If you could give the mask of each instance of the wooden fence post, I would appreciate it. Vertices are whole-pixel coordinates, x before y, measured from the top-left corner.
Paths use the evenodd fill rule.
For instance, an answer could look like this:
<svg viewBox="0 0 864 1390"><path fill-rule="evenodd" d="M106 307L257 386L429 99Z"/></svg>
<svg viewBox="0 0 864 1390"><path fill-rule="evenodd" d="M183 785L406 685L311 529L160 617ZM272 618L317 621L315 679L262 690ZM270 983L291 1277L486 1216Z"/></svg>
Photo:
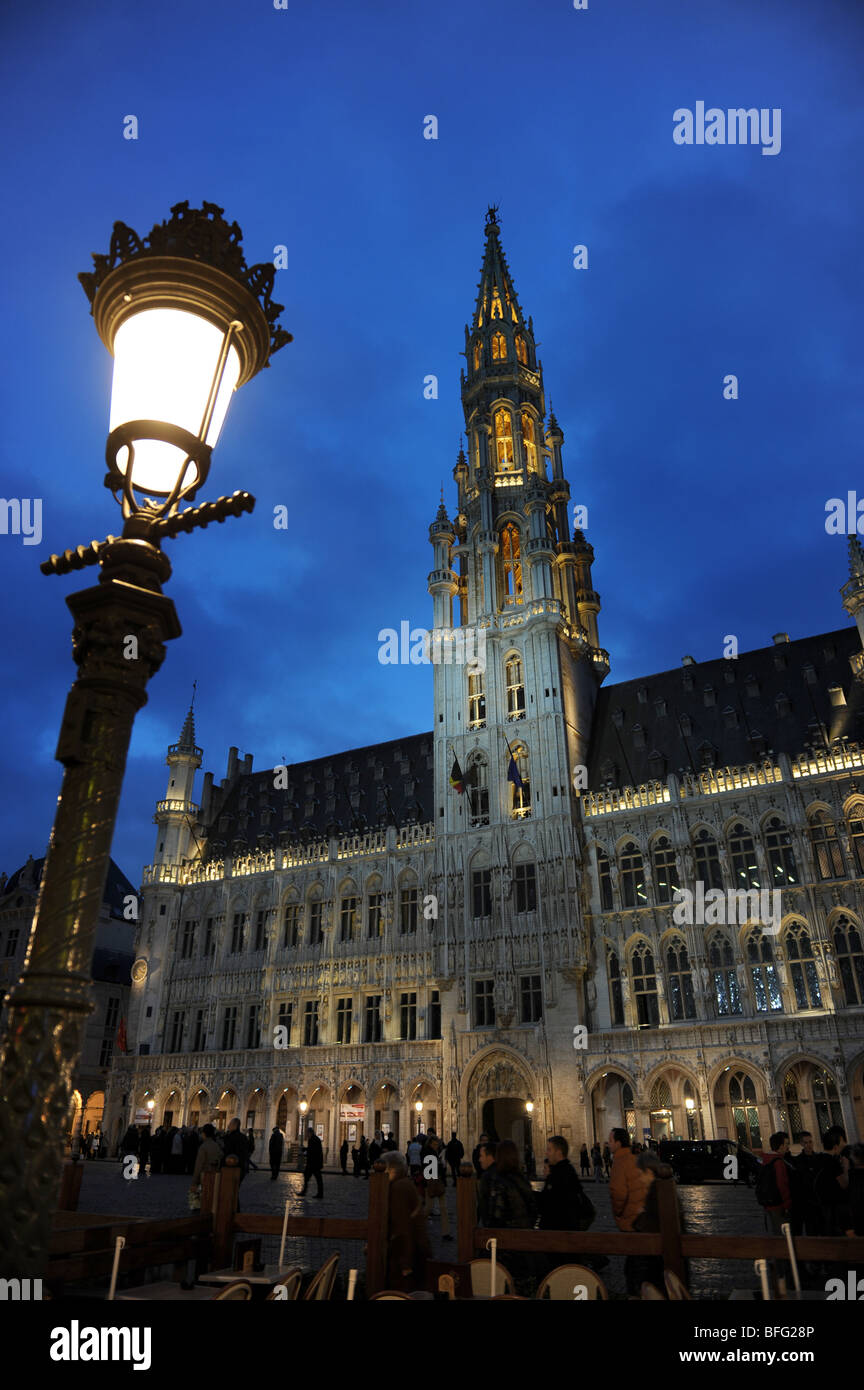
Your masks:
<svg viewBox="0 0 864 1390"><path fill-rule="evenodd" d="M457 1187L457 1258L460 1263L466 1263L474 1258L473 1231L477 1224L476 1179L473 1165L463 1162L460 1166L460 1172Z"/></svg>
<svg viewBox="0 0 864 1390"><path fill-rule="evenodd" d="M61 1182L57 1210L64 1211L77 1211L80 1191L83 1176L84 1162L65 1159L62 1167Z"/></svg>
<svg viewBox="0 0 864 1390"><path fill-rule="evenodd" d="M224 1166L213 1176L215 1180L212 1189L212 1215L213 1219L212 1258L214 1268L221 1268L227 1266L231 1258L234 1235L233 1224L238 1205L241 1170L238 1166ZM202 1211L204 1208L204 1200L202 1191ZM204 1179L212 1175L201 1174Z"/></svg>
<svg viewBox="0 0 864 1390"><path fill-rule="evenodd" d="M366 1297L386 1288L386 1278L389 1228L389 1178L381 1163L377 1161L369 1179L369 1195L366 1255Z"/></svg>
<svg viewBox="0 0 864 1390"><path fill-rule="evenodd" d="M657 1185L657 1200L664 1269L671 1270L686 1284L686 1270L681 1248L681 1231L680 1216L675 1179L671 1177L666 1178L656 1177L655 1181Z"/></svg>

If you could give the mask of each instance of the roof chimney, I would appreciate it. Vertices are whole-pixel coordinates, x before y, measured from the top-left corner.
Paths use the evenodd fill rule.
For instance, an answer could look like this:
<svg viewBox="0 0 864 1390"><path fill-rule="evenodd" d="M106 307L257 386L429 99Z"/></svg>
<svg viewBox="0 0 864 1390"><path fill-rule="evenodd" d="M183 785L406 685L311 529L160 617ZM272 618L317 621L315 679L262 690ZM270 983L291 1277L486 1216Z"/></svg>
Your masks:
<svg viewBox="0 0 864 1390"><path fill-rule="evenodd" d="M790 642L790 638L788 633L778 633L773 635L773 643L776 645L780 645Z"/></svg>

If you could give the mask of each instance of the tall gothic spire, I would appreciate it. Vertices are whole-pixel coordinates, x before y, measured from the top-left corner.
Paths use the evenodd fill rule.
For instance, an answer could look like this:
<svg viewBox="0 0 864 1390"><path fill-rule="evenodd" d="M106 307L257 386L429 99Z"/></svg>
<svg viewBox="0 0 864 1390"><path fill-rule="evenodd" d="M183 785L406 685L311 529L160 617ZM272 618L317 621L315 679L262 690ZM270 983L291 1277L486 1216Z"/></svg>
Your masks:
<svg viewBox="0 0 864 1390"><path fill-rule="evenodd" d="M497 209L491 206L486 213L484 254L475 308L469 325L465 327L465 354L468 370L462 374L462 395L466 424L468 428L478 411L482 413L498 398L508 394L515 403L520 400L529 401L539 423L545 414L542 383L542 369L537 362L532 319L524 317L501 243Z"/></svg>

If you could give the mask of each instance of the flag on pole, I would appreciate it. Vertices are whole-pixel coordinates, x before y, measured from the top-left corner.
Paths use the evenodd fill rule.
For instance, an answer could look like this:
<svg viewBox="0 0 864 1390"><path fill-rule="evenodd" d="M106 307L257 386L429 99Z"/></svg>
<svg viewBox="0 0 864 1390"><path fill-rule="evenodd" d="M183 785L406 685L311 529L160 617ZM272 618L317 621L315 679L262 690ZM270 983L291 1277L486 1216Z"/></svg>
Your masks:
<svg viewBox="0 0 864 1390"><path fill-rule="evenodd" d="M450 775L450 784L459 794L463 794L465 789L465 784L462 772L457 758L454 753L454 760Z"/></svg>
<svg viewBox="0 0 864 1390"><path fill-rule="evenodd" d="M125 1054L127 1051L127 1040L125 1018L121 1018L117 1031L115 1041L115 1045L118 1052Z"/></svg>
<svg viewBox="0 0 864 1390"><path fill-rule="evenodd" d="M523 786L523 780L519 771L515 756L511 749L511 753L507 775L507 780L513 782L514 786L521 789Z"/></svg>

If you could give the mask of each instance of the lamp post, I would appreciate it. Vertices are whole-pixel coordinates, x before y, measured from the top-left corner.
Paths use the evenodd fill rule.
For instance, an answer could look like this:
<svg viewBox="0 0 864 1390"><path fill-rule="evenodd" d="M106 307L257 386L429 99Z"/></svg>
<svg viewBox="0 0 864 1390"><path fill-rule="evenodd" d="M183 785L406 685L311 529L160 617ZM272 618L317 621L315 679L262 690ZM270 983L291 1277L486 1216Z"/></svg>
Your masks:
<svg viewBox="0 0 864 1390"><path fill-rule="evenodd" d="M272 302L273 265L246 266L238 224L227 224L215 203L192 209L182 202L143 239L122 223L115 223L108 255L94 255L94 271L80 275L99 332L114 361L105 483L122 507L123 535L78 547L43 563L42 572L60 574L98 564L99 584L66 598L74 619L73 656L79 671L67 699L56 754L64 772L24 969L8 998L8 1021L0 1058L0 1276L39 1277L45 1265L61 1169L62 1143L84 1023L92 1008L90 983L94 942L133 720L146 701L146 686L165 656L165 643L182 633L173 602L161 593L172 569L160 546L163 539L254 508L248 492L178 511L203 486L233 389L251 379L291 337L277 322L282 306Z"/></svg>
<svg viewBox="0 0 864 1390"><path fill-rule="evenodd" d="M420 1119L423 1109L423 1105L422 1100L417 1100L414 1106L417 1118L417 1134L421 1134L420 1124L421 1126L421 1119Z"/></svg>

